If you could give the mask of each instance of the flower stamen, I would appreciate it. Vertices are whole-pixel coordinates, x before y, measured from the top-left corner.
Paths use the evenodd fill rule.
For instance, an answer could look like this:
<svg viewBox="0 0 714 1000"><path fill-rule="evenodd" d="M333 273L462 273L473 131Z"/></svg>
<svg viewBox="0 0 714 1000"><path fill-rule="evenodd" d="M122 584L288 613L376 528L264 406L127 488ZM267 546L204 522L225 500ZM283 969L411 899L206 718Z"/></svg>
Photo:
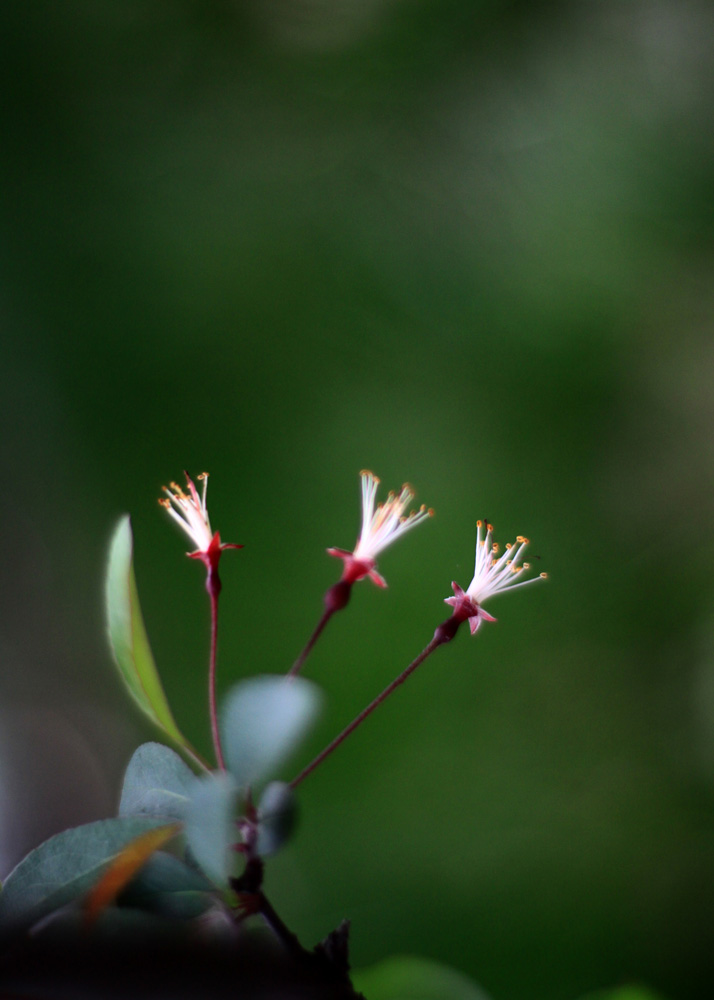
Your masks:
<svg viewBox="0 0 714 1000"><path fill-rule="evenodd" d="M386 587L386 582L376 569L376 556L399 537L422 521L433 515L433 510L422 504L418 510L405 513L415 495L413 488L405 483L398 495L393 490L389 493L386 501L375 506L379 478L369 471L363 470L360 474L362 478L362 519L361 532L353 552L336 548L327 549L329 554L344 560L343 580L351 584L368 575L377 586Z"/></svg>
<svg viewBox="0 0 714 1000"><path fill-rule="evenodd" d="M208 473L203 471L197 478L203 484L200 496L189 474L185 471L188 493L177 482L171 481L169 487L163 486L162 490L166 493L166 497L159 498L159 503L190 538L195 547L195 551L187 553L191 558L202 560L209 571L216 571L221 552L229 548L241 548L242 546L229 543L221 543L219 532L212 532L206 501Z"/></svg>
<svg viewBox="0 0 714 1000"><path fill-rule="evenodd" d="M455 595L444 600L454 608L454 614L462 620L469 620L471 634L475 633L483 620L497 621L482 608L484 601L504 591L527 585L547 578L547 572L526 580L518 578L531 569L531 564L522 560L529 538L518 534L515 543L506 543L503 553L499 555L499 545L492 540L493 524L478 519L475 567L474 576L467 590L463 590L456 582L451 583Z"/></svg>

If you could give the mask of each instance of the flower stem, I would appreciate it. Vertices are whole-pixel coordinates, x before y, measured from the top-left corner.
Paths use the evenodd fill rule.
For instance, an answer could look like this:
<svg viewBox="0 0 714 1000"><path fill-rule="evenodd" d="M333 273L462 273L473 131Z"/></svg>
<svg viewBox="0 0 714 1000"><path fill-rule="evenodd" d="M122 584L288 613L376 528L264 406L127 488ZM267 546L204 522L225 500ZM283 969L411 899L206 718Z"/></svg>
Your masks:
<svg viewBox="0 0 714 1000"><path fill-rule="evenodd" d="M307 953L300 943L298 937L290 930L261 890L258 894L258 911L289 954L301 957Z"/></svg>
<svg viewBox="0 0 714 1000"><path fill-rule="evenodd" d="M460 623L455 616L451 616L448 620L438 627L431 641L403 672L399 675L326 747L290 783L290 787L294 789L314 770L384 701L391 695L394 690L404 682L430 654L441 645L453 638Z"/></svg>
<svg viewBox="0 0 714 1000"><path fill-rule="evenodd" d="M225 771L225 764L222 749L219 729L216 696L217 643L218 625L218 603L221 586L220 580L216 569L211 569L208 574L206 585L209 594L211 606L211 634L209 668L209 708L212 736L217 763L220 770Z"/></svg>
<svg viewBox="0 0 714 1000"><path fill-rule="evenodd" d="M332 615L334 611L329 609L325 609L317 625L304 648L288 672L288 677L294 677L298 674Z"/></svg>
<svg viewBox="0 0 714 1000"><path fill-rule="evenodd" d="M350 599L352 583L343 579L328 589L324 599L324 611L318 623L304 648L286 675L290 678L297 676L317 641L333 614L346 606Z"/></svg>

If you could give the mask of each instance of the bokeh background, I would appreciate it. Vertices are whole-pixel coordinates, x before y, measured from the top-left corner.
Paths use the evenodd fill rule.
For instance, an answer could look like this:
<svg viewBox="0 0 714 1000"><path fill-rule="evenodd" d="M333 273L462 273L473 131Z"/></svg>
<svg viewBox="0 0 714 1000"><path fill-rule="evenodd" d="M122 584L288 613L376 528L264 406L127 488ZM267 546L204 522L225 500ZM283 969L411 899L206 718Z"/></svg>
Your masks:
<svg viewBox="0 0 714 1000"><path fill-rule="evenodd" d="M714 10L707 0L549 0L175 0L36 0L3 6L0 40L5 77L1 144L2 504L0 731L0 875L50 832L114 812L123 768L137 742L152 737L115 678L103 635L102 578L108 536L122 511L133 514L139 587L155 654L179 723L201 749L210 750L204 700L208 610L200 571L155 502L163 481L209 469L212 521L244 550L225 559L220 674L222 688L248 673L286 670L312 628L339 567L323 549L354 544L359 522L359 469L372 468L390 489L408 479L437 516L382 556L387 592L362 584L320 642L306 671L328 692L328 710L296 767L304 763L420 650L443 615L451 581L470 582L477 516L494 521L501 542L526 532L550 581L492 603L499 622L442 650L301 789L302 825L294 842L270 867L268 887L276 907L307 944L350 916L356 966L404 951L450 963L476 978L496 1000L571 1000L588 990L636 980L678 1000L711 996L714 854L713 364Z"/></svg>

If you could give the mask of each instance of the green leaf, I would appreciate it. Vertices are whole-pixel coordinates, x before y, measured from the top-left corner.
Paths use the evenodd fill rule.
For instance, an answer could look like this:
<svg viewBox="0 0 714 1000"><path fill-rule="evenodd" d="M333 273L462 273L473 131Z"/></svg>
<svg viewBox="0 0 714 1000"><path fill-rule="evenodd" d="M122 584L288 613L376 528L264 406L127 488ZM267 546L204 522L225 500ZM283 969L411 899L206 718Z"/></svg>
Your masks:
<svg viewBox="0 0 714 1000"><path fill-rule="evenodd" d="M130 841L107 866L104 872L91 888L84 900L83 906L86 922L93 925L98 917L114 903L117 897L128 885L156 851L160 849L177 836L182 830L182 823L171 823L145 832Z"/></svg>
<svg viewBox="0 0 714 1000"><path fill-rule="evenodd" d="M168 916L189 919L205 911L213 902L212 891L214 887L202 873L190 867L173 855L159 851L154 854L122 893L118 901L123 906L148 910Z"/></svg>
<svg viewBox="0 0 714 1000"><path fill-rule="evenodd" d="M150 907L145 907L162 916L182 920L191 920L206 912L214 904L214 900L206 891L189 891L166 893L157 893L153 896Z"/></svg>
<svg viewBox="0 0 714 1000"><path fill-rule="evenodd" d="M135 751L126 770L119 809L119 815L135 815L139 814L161 816L176 819L183 819L195 777L192 771L174 751L162 744L151 742L142 745Z"/></svg>
<svg viewBox="0 0 714 1000"><path fill-rule="evenodd" d="M51 838L29 853L7 877L0 898L0 934L16 932L30 926L43 917L81 895L96 883L109 863L131 840L152 829L165 825L167 819L154 817L121 817L100 821L67 830Z"/></svg>
<svg viewBox="0 0 714 1000"><path fill-rule="evenodd" d="M581 1000L661 1000L660 994L656 994L643 987L634 985L620 987L610 990L605 990L589 993Z"/></svg>
<svg viewBox="0 0 714 1000"><path fill-rule="evenodd" d="M225 887L236 866L236 853L232 847L240 840L236 819L239 791L232 777L225 773L211 773L200 778L194 778L190 799L185 814L185 832L189 847L200 868L217 884Z"/></svg>
<svg viewBox="0 0 714 1000"><path fill-rule="evenodd" d="M300 677L289 679L279 676L264 675L242 681L232 688L223 704L222 719L223 744L227 765L239 786L255 786L271 776L301 741L318 714L322 699L320 691L314 684Z"/></svg>
<svg viewBox="0 0 714 1000"><path fill-rule="evenodd" d="M163 851L157 851L146 863L122 894L122 899L130 894L134 897L146 898L154 893L179 893L191 891L212 891L214 886L202 873L190 867L176 856Z"/></svg>
<svg viewBox="0 0 714 1000"><path fill-rule="evenodd" d="M409 956L398 956L386 960L373 967L351 973L353 984L357 992L362 993L371 1000L488 1000L487 995L469 979L452 968L421 958Z"/></svg>
<svg viewBox="0 0 714 1000"><path fill-rule="evenodd" d="M129 516L124 516L119 523L111 540L106 582L106 596L109 637L115 660L121 675L130 693L140 707L153 722L161 728L180 746L187 747L187 742L176 725L164 694L150 647L141 612L133 567L133 541Z"/></svg>
<svg viewBox="0 0 714 1000"><path fill-rule="evenodd" d="M258 805L258 831L256 850L259 855L266 856L273 854L287 841L294 831L297 820L297 800L295 794L288 784L276 781L268 784L264 790Z"/></svg>

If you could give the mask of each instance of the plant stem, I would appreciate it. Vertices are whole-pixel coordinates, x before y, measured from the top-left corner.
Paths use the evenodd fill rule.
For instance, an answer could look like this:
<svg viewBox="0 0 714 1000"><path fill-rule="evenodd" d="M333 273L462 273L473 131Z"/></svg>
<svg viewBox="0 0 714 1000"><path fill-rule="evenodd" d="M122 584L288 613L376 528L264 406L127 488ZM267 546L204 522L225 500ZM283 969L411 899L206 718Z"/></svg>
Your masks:
<svg viewBox="0 0 714 1000"><path fill-rule="evenodd" d="M351 595L352 582L343 579L328 589L324 598L324 611L317 625L304 648L288 672L287 677L291 678L297 676L321 634L334 613L346 607Z"/></svg>
<svg viewBox="0 0 714 1000"><path fill-rule="evenodd" d="M299 941L298 937L290 930L269 901L261 889L259 891L257 909L273 932L283 945L289 954L301 957L308 954Z"/></svg>
<svg viewBox="0 0 714 1000"><path fill-rule="evenodd" d="M299 775L290 782L290 787L294 789L334 751L396 688L402 684L435 649L452 638L459 623L450 628L444 627L452 622L453 617L437 629L431 641L403 672L396 677L343 731L328 744Z"/></svg>
<svg viewBox="0 0 714 1000"><path fill-rule="evenodd" d="M310 951L303 947L298 938L289 928L269 901L262 888L264 873L264 863L260 857L249 853L243 874L239 877L230 879L231 887L238 897L238 906L233 908L232 917L237 924L254 915L260 915L279 941L294 964L293 968L301 985L319 987L319 996L326 996L325 987L331 986L329 997L362 1000L362 995L355 993L349 980L348 940L349 930L349 921L345 921L322 942ZM310 996L317 995L310 990Z"/></svg>
<svg viewBox="0 0 714 1000"><path fill-rule="evenodd" d="M209 709L213 742L218 766L220 770L225 771L225 764L222 749L219 730L216 697L217 640L218 628L218 603L221 586L217 571L208 571L207 586L211 604L211 634L209 668Z"/></svg>
<svg viewBox="0 0 714 1000"><path fill-rule="evenodd" d="M326 608L323 613L317 625L304 648L292 666L288 673L287 677L294 677L298 674L311 651L334 612L334 609Z"/></svg>

